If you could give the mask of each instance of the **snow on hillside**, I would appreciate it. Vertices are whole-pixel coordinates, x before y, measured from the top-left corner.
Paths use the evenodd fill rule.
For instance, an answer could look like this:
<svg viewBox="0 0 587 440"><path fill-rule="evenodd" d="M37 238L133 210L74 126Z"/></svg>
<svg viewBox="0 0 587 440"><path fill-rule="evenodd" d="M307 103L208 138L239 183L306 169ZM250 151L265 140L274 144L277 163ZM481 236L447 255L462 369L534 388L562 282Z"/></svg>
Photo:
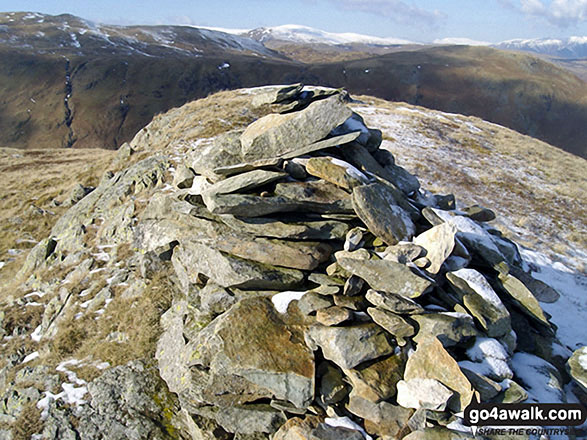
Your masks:
<svg viewBox="0 0 587 440"><path fill-rule="evenodd" d="M518 50L566 58L582 58L587 57L587 36L574 36L564 39L549 38L527 39L516 39L504 41L492 46L499 49L510 50Z"/></svg>
<svg viewBox="0 0 587 440"><path fill-rule="evenodd" d="M262 42L272 39L284 40L299 43L325 44L332 45L340 45L354 43L385 46L387 45L418 44L412 41L395 38L383 38L353 33L333 33L306 26L290 24L280 26L254 29L248 34Z"/></svg>
<svg viewBox="0 0 587 440"><path fill-rule="evenodd" d="M491 43L488 42L475 40L467 38L451 37L447 38L437 39L433 41L434 44L445 45L457 45L478 46L489 46Z"/></svg>

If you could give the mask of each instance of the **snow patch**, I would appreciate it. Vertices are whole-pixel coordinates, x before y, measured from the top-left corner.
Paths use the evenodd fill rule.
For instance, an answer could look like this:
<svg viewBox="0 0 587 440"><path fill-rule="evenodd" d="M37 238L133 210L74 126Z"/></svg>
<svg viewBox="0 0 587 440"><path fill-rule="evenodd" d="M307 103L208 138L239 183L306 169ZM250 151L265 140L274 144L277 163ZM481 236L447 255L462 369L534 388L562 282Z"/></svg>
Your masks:
<svg viewBox="0 0 587 440"><path fill-rule="evenodd" d="M27 363L39 357L39 352L37 351L34 352L28 355L23 359L22 364Z"/></svg>
<svg viewBox="0 0 587 440"><path fill-rule="evenodd" d="M363 436L365 440L372 440L371 436L367 434L363 428L351 420L347 417L338 417L334 418L325 418L325 424L332 427L340 427L360 432Z"/></svg>
<svg viewBox="0 0 587 440"><path fill-rule="evenodd" d="M484 276L474 269L464 268L451 273L467 282L468 285L481 297L495 306L500 309L505 309L505 307L498 296L487 281Z"/></svg>
<svg viewBox="0 0 587 440"><path fill-rule="evenodd" d="M293 291L286 291L278 293L271 298L273 304L275 308L279 313L284 314L287 312L288 307L291 302L295 300L299 301L307 292Z"/></svg>

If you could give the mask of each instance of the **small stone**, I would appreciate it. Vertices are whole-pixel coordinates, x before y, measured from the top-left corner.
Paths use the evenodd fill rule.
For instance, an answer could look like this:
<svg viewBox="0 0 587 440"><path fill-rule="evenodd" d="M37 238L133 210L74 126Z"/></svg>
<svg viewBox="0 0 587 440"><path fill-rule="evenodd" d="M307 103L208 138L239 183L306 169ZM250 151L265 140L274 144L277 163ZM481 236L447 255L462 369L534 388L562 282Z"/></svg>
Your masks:
<svg viewBox="0 0 587 440"><path fill-rule="evenodd" d="M312 348L320 347L325 358L332 361L340 367L344 369L350 369L366 361L376 359L392 353L394 349L389 343L382 329L374 324L363 324L361 325L346 327L326 327L317 325L310 327L306 333L306 343Z"/></svg>
<svg viewBox="0 0 587 440"><path fill-rule="evenodd" d="M337 261L344 269L365 280L372 289L393 293L406 297L413 298L421 296L432 286L432 282L413 273L409 267L402 264L386 260L358 260L350 258L339 257L340 253L335 253Z"/></svg>
<svg viewBox="0 0 587 440"><path fill-rule="evenodd" d="M364 242L364 237L366 229L359 227L355 227L347 233L344 245L343 250L351 252L361 248Z"/></svg>
<svg viewBox="0 0 587 440"><path fill-rule="evenodd" d="M415 333L415 328L402 317L384 309L372 308L368 308L367 312L375 322L395 337L399 346L404 346L406 342L406 338L412 337Z"/></svg>
<svg viewBox="0 0 587 440"><path fill-rule="evenodd" d="M485 376L473 371L463 367L460 367L462 371L473 386L476 391L480 394L481 402L488 402L499 394L502 390L501 385Z"/></svg>
<svg viewBox="0 0 587 440"><path fill-rule="evenodd" d="M500 275L499 279L503 288L511 297L518 306L522 312L534 319L534 321L550 329L550 324L536 298L520 280L511 275Z"/></svg>
<svg viewBox="0 0 587 440"><path fill-rule="evenodd" d="M372 304L385 310L399 314L411 314L424 313L424 308L409 298L396 294L370 289L366 295L366 299Z"/></svg>
<svg viewBox="0 0 587 440"><path fill-rule="evenodd" d="M264 433L271 434L277 431L282 424L287 420L281 411L277 411L268 405L258 404L250 404L245 406L233 406L224 408L220 408L216 414L216 420L226 431L236 433L247 434Z"/></svg>
<svg viewBox="0 0 587 440"><path fill-rule="evenodd" d="M333 301L330 297L311 292L307 292L298 302L297 305L299 309L304 315L308 315L319 310L328 308L333 305Z"/></svg>
<svg viewBox="0 0 587 440"><path fill-rule="evenodd" d="M422 408L437 411L443 411L446 409L449 399L455 394L436 379L425 379L415 378L410 380L397 382L397 400L400 405L406 408L411 408L418 409Z"/></svg>
<svg viewBox="0 0 587 440"><path fill-rule="evenodd" d="M487 222L492 221L496 219L495 213L491 210L483 207L479 205L474 205L467 207L462 210L465 214L465 215L473 220L480 222Z"/></svg>
<svg viewBox="0 0 587 440"><path fill-rule="evenodd" d="M308 440L364 440L363 435L359 431L342 427L336 427L330 426L326 424L320 424L317 428L312 431L310 436Z"/></svg>
<svg viewBox="0 0 587 440"><path fill-rule="evenodd" d="M336 305L342 307L350 309L354 311L362 311L366 310L369 305L369 302L365 298L361 296L357 296L351 297L343 295L334 295L333 297Z"/></svg>
<svg viewBox="0 0 587 440"><path fill-rule="evenodd" d="M345 308L337 306L329 307L317 311L316 316L317 322L323 325L328 326L334 326L350 320L353 316L352 312Z"/></svg>
<svg viewBox="0 0 587 440"><path fill-rule="evenodd" d="M409 431L408 423L413 413L413 409L409 409L383 401L378 403L374 403L356 396L351 393L350 400L347 407L348 411L365 420L365 430L371 434L375 435L382 439L390 438L395 439L403 438Z"/></svg>
<svg viewBox="0 0 587 440"><path fill-rule="evenodd" d="M277 114L270 114L259 119L248 126L241 136L242 156L247 160L252 160L264 158L281 156L292 151L295 147L307 145L325 138L332 130L351 116L352 112L342 101L341 96L334 96L312 103L304 110L283 115Z"/></svg>
<svg viewBox="0 0 587 440"><path fill-rule="evenodd" d="M442 265L454 249L455 243L456 228L450 224L444 223L426 231L414 238L414 243L423 247L426 251L426 258L430 261L430 265L427 269L428 273L436 274L439 272Z"/></svg>
<svg viewBox="0 0 587 440"><path fill-rule="evenodd" d="M189 188L192 187L195 174L192 170L185 165L186 164L180 163L175 172L173 183L173 185L181 189Z"/></svg>
<svg viewBox="0 0 587 440"><path fill-rule="evenodd" d="M505 381L506 387L491 401L495 403L514 404L523 402L528 399L528 394L525 389L520 386L517 382L510 380Z"/></svg>

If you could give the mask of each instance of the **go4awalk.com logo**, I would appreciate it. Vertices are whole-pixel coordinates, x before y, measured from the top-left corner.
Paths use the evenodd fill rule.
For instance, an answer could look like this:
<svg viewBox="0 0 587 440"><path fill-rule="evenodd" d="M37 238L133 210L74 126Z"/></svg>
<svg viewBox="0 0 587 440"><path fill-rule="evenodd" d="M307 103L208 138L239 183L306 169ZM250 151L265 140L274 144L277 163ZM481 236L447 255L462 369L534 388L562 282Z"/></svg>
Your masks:
<svg viewBox="0 0 587 440"><path fill-rule="evenodd" d="M579 426L586 422L587 412L585 407L579 404L472 404L465 409L464 418L466 425L476 428L474 433L484 435L516 435L569 434L573 427Z"/></svg>

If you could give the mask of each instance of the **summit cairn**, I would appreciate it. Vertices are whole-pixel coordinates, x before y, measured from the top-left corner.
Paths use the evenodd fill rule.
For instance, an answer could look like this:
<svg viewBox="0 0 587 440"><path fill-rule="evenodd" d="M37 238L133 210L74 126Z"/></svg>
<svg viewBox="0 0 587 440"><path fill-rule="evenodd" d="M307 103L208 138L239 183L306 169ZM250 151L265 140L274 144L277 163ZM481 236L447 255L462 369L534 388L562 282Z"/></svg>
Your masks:
<svg viewBox="0 0 587 440"><path fill-rule="evenodd" d="M395 163L390 153L379 149L382 133L368 128L344 103L350 99L345 92L291 86L255 96L257 104L272 103L277 111L253 122L244 130L218 136L213 145L195 147L185 165L207 184L155 197L145 211L136 240L145 253L173 246L171 261L184 293L161 319L165 330L160 340L157 355L161 376L189 413L231 434L267 436L276 439L430 438L467 438L457 415L473 401L511 402L525 399L522 385L516 382L509 363L517 348L513 319L524 322L524 338L552 337L553 331L530 290L516 277L521 261L514 245L482 222L495 218L490 210L479 207L457 212L453 196L423 196L417 179ZM509 389L519 390L516 398Z"/></svg>
<svg viewBox="0 0 587 440"><path fill-rule="evenodd" d="M525 271L516 245L487 224L496 214L478 205L459 210L452 195L433 195L421 189L418 179L396 164L394 156L380 147L383 133L366 127L362 118L349 107L350 96L344 91L296 85L258 89L242 94L254 105L273 110L244 128L180 147L151 154L148 142L157 142L158 131L147 128L132 141L134 163L116 174L108 174L97 187L68 210L56 224L50 236L32 249L22 271L31 286L38 285L53 295L33 338L36 342L54 339L68 314L100 307L102 312L119 297L130 300L153 294L152 281L164 279L163 290L174 298L162 308L154 358L110 368L82 388L83 400L74 408L56 404L61 395L47 393L42 406L45 438L134 438L183 438L245 440L473 439L471 429L463 426L462 413L472 402L516 403L533 400L548 388L550 403L564 402L565 362L552 348L557 333L536 298L556 300L557 294ZM37 274L60 265L72 270L64 283L42 284ZM583 351L568 362L569 373L584 391ZM14 381L6 393L6 401L31 390ZM173 126L172 115L160 117L161 126ZM123 338L127 336L117 331L108 337ZM76 291L62 286L78 282Z"/></svg>

